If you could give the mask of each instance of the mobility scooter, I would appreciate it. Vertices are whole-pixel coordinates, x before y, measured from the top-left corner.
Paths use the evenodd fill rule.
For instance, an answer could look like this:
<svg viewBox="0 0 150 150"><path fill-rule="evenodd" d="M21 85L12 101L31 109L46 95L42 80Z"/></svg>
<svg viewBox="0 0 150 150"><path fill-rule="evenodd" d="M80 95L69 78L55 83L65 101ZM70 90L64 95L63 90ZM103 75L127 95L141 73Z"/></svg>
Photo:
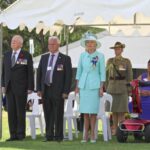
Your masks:
<svg viewBox="0 0 150 150"><path fill-rule="evenodd" d="M140 98L139 87L148 86L150 86L150 82L149 81L147 82L136 80L132 80L134 81L130 82L130 86L132 87L132 108L133 112L130 119L127 119L121 122L120 123L117 129L116 138L117 136L117 141L121 143L125 143L127 140L129 135L133 135L135 140L140 140L144 139L146 143L147 142L150 142L150 120L148 120L140 119L139 114L143 113L142 112L142 110Z"/></svg>

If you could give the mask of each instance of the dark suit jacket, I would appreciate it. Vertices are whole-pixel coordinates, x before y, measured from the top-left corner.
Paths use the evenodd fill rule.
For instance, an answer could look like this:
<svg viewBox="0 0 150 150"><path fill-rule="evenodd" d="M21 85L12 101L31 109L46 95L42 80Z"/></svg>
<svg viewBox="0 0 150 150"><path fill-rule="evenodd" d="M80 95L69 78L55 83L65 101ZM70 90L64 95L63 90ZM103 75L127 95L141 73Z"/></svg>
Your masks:
<svg viewBox="0 0 150 150"><path fill-rule="evenodd" d="M70 57L65 55L59 52L58 57L54 68L52 80L53 86L53 91L56 96L60 96L63 94L61 93L69 94L71 86L72 74L72 68L71 61ZM44 85L45 77L47 69L47 65L49 57L49 52L48 54L42 55L38 68L37 77L37 91L45 92L44 91ZM62 66L62 69L59 69L59 66Z"/></svg>
<svg viewBox="0 0 150 150"><path fill-rule="evenodd" d="M5 53L4 54L2 69L2 87L5 87L7 93L7 90L9 86L10 81L12 86L13 86L13 90L16 92L23 92L29 90L34 90L34 80L33 65L32 56L26 51L21 50L18 56L18 58L14 67L11 67L11 61L12 51L9 51Z"/></svg>

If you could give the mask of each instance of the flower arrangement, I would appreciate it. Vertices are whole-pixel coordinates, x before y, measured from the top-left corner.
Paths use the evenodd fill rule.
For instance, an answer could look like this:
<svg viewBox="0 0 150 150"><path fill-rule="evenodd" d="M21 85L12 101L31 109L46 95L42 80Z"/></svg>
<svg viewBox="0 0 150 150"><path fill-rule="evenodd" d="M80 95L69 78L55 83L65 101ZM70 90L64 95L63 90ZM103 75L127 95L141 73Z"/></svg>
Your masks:
<svg viewBox="0 0 150 150"><path fill-rule="evenodd" d="M98 62L98 56L96 56L92 58L91 63L92 61L92 66L95 67L96 67L96 63Z"/></svg>

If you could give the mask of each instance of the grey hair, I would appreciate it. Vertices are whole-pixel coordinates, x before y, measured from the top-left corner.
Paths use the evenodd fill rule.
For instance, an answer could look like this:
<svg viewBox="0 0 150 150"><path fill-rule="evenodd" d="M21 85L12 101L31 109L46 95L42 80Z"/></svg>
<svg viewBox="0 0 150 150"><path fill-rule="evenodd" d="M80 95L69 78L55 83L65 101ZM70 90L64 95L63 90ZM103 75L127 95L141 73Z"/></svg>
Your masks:
<svg viewBox="0 0 150 150"><path fill-rule="evenodd" d="M22 36L20 35L14 35L12 39L15 38L19 39L20 43L23 44L23 40L24 41Z"/></svg>
<svg viewBox="0 0 150 150"><path fill-rule="evenodd" d="M56 40L59 45L60 43L60 41L58 37L56 36L52 36L48 38L48 42L50 40Z"/></svg>

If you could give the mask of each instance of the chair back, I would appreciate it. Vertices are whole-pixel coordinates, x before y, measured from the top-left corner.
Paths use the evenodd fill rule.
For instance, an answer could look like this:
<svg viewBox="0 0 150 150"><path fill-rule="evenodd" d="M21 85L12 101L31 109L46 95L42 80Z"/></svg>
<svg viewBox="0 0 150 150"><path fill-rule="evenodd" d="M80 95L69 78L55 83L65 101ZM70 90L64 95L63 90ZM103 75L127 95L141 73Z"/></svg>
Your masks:
<svg viewBox="0 0 150 150"><path fill-rule="evenodd" d="M74 103L73 112L76 117L79 117L80 113L79 112L79 102L80 104L79 100L80 102L79 98L79 94L76 94L75 96Z"/></svg>
<svg viewBox="0 0 150 150"><path fill-rule="evenodd" d="M39 99L40 99L42 98L38 96L37 93L33 92L34 93L28 94L27 101L29 101L30 100L32 104L32 113L33 115L37 115L41 114L42 110L42 106L39 105Z"/></svg>
<svg viewBox="0 0 150 150"><path fill-rule="evenodd" d="M73 116L73 100L75 100L75 93L74 92L70 92L69 97L68 95L68 99L65 100L64 109L64 115L67 116Z"/></svg>
<svg viewBox="0 0 150 150"><path fill-rule="evenodd" d="M100 99L99 109L98 116L104 115L106 112L111 112L112 102L113 100L111 95L107 93L104 93L102 97Z"/></svg>

